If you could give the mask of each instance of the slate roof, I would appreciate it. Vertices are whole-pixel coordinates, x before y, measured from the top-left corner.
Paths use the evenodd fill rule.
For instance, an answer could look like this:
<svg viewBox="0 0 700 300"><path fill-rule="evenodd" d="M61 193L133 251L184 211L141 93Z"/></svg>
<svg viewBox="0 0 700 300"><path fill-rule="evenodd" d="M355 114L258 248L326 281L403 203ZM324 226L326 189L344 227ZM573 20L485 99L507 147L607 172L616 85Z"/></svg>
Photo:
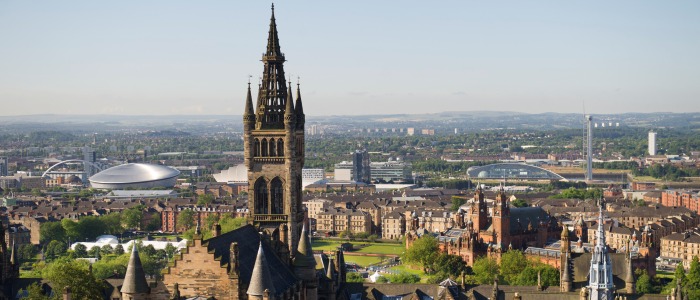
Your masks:
<svg viewBox="0 0 700 300"><path fill-rule="evenodd" d="M525 224L525 228L527 228L527 224L532 223L533 227L536 229L540 221L546 221L549 217L547 213L540 207L524 207L520 208L510 208L510 230L511 234L517 233L521 228L519 225L519 222Z"/></svg>
<svg viewBox="0 0 700 300"><path fill-rule="evenodd" d="M214 252L214 257L220 258L221 267L229 264L230 260L230 245L233 241L238 243L239 259L239 267L240 279L246 283L250 282L260 243L260 235L252 225L247 225L216 237L203 241L210 253ZM266 261L270 269L275 271L270 274L274 283L274 289L278 292L283 292L287 290L297 282L296 278L289 267L282 261L277 256L274 251L267 242L263 242L262 246Z"/></svg>

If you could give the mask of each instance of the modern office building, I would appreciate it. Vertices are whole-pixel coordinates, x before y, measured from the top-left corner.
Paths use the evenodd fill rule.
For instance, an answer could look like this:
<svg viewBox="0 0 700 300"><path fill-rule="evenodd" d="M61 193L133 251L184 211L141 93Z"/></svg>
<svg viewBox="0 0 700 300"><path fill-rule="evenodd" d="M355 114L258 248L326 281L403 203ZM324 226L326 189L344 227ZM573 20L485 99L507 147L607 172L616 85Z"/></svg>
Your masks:
<svg viewBox="0 0 700 300"><path fill-rule="evenodd" d="M371 183L371 175L370 158L369 153L365 150L356 150L353 155L352 180L358 182Z"/></svg>
<svg viewBox="0 0 700 300"><path fill-rule="evenodd" d="M8 158L6 157L0 157L0 176L8 176Z"/></svg>
<svg viewBox="0 0 700 300"><path fill-rule="evenodd" d="M648 134L648 152L650 156L656 155L657 150L656 147L656 141L657 133L653 131L650 131Z"/></svg>
<svg viewBox="0 0 700 300"><path fill-rule="evenodd" d="M387 182L391 181L396 182L401 182L410 181L412 178L412 165L409 163L401 161L389 161L385 162L369 162L369 173L370 181L382 181ZM335 170L334 172L335 180L344 181L356 181L355 170L353 166L353 162L344 161L335 165Z"/></svg>

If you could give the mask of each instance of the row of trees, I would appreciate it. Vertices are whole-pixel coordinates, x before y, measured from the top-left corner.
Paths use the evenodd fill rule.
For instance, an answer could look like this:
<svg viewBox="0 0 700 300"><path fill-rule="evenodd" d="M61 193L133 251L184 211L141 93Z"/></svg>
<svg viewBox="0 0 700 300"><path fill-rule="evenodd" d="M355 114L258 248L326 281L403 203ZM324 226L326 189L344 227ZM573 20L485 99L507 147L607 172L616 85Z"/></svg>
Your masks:
<svg viewBox="0 0 700 300"><path fill-rule="evenodd" d="M407 264L419 267L429 276L428 283L434 283L439 282L448 277L456 278L464 272L469 272L468 268L461 257L444 253L439 250L438 240L434 236L426 234L414 241L410 248L408 248L402 257L402 261Z"/></svg>
<svg viewBox="0 0 700 300"><path fill-rule="evenodd" d="M516 250L511 250L502 254L500 264L494 258L482 257L476 259L472 268L473 274L467 275L467 280L472 283L481 284L488 284L493 283L494 278L499 278L500 283L514 285L537 285L538 274L540 274L542 286L559 286L559 281L560 273L558 269L541 262L527 259L522 251Z"/></svg>
<svg viewBox="0 0 700 300"><path fill-rule="evenodd" d="M145 228L141 226L144 216L145 207L141 205L127 209L118 213L113 213L102 216L85 216L76 221L68 218L65 218L60 221L42 223L40 230L40 243L45 244L54 241L76 241L93 240L97 237L104 234L110 234L117 235L121 233L125 230L134 229L144 229L151 231L156 230L160 228L161 222L160 214L153 214Z"/></svg>
<svg viewBox="0 0 700 300"><path fill-rule="evenodd" d="M536 285L539 273L544 286L559 286L559 270L553 267L540 262L527 259L522 251L512 250L502 254L500 264L493 258L481 257L475 260L474 264L471 268L467 267L461 257L440 252L437 239L430 235L424 235L420 238L415 240L402 258L405 263L420 267L427 274L431 276L428 282L438 282L448 277L457 278L464 273L468 283L479 284L489 284L493 282L494 278L498 278L501 283L513 285Z"/></svg>
<svg viewBox="0 0 700 300"><path fill-rule="evenodd" d="M114 276L121 277L125 276L130 254L125 251L120 244L113 248L106 246L102 248L97 247L87 250L83 245L78 245L75 250L69 251L63 255L51 261L41 261L34 264L33 275L38 276L51 282L54 290L60 291L66 286L70 286L73 293L73 297L77 299L97 299L102 298L102 292L105 286L102 280ZM160 276L161 271L167 263L168 259L173 257L177 249L169 243L165 250L156 250L152 245L144 246L138 241L135 245L138 249L144 272L147 276L154 277ZM44 294L38 284L28 288L28 299L51 299ZM92 264L92 269L86 260L75 260L80 257L101 257L101 259Z"/></svg>
<svg viewBox="0 0 700 300"><path fill-rule="evenodd" d="M682 177L695 177L700 176L700 169L694 168L683 168L670 164L655 164L646 168L637 168L633 169L633 174L636 176L650 176L656 178L661 178L673 181L677 181Z"/></svg>
<svg viewBox="0 0 700 300"><path fill-rule="evenodd" d="M592 189L580 189L572 187L562 191L558 194L550 196L549 198L556 199L578 199L582 200L591 199L598 199L602 198L603 194L603 190L598 188Z"/></svg>

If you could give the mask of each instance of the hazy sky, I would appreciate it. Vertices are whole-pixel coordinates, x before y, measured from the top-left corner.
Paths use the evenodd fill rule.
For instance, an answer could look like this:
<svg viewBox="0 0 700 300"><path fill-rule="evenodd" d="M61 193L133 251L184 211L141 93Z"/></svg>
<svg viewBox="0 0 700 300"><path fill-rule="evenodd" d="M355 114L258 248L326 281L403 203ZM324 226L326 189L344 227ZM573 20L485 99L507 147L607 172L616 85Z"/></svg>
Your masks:
<svg viewBox="0 0 700 300"><path fill-rule="evenodd" d="M310 115L411 113L482 110L536 112L582 112L584 101L587 112L600 113L672 111L677 112L700 112L700 1L372 1L286 1L275 3L281 47L288 60L285 66L286 75L300 76L305 112ZM0 115L47 114L242 114L248 74L256 83L262 72L261 55L265 48L270 14L270 1L135 1L33 1L0 1Z"/></svg>

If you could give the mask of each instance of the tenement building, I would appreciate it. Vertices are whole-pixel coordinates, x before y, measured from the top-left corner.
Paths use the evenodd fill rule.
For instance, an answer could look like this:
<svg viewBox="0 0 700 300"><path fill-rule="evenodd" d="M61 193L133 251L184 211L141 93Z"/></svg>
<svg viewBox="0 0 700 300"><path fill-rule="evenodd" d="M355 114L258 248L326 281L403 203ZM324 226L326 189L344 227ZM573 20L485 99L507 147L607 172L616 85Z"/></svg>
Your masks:
<svg viewBox="0 0 700 300"><path fill-rule="evenodd" d="M700 231L697 229L674 233L661 238L660 255L661 260L669 262L669 265L674 265L681 262L685 268L689 268L691 260L695 257L700 257Z"/></svg>

